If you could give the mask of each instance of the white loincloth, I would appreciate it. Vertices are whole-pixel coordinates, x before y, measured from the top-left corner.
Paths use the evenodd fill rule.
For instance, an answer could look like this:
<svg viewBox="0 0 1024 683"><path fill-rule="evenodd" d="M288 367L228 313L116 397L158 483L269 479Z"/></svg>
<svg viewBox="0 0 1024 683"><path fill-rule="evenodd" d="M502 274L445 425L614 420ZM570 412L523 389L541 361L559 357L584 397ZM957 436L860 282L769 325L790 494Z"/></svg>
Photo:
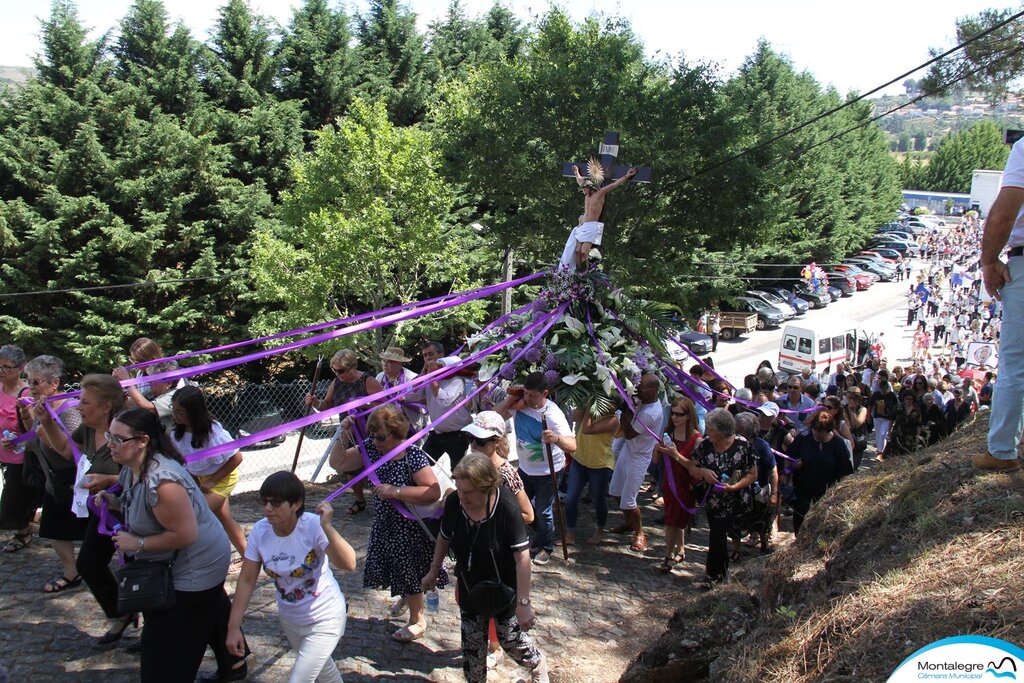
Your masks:
<svg viewBox="0 0 1024 683"><path fill-rule="evenodd" d="M576 268L576 263L575 250L578 243L589 242L596 246L600 245L602 240L604 224L596 221L584 223L573 228L568 238L561 257L559 261L559 267L565 266L569 268Z"/></svg>

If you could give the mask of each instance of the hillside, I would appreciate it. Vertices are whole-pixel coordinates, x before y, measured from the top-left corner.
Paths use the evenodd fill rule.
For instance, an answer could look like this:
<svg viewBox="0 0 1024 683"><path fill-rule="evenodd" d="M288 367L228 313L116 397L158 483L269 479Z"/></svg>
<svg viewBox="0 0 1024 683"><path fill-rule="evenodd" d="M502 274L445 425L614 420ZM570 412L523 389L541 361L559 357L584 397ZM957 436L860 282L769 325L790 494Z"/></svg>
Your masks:
<svg viewBox="0 0 1024 683"><path fill-rule="evenodd" d="M17 87L23 84L33 75L34 71L31 67L0 66L0 89L9 86Z"/></svg>
<svg viewBox="0 0 1024 683"><path fill-rule="evenodd" d="M725 587L705 594L688 594L657 641L640 654L620 680L624 683L705 681L884 681L907 656L932 641L959 634L987 635L1019 644L1024 640L1024 470L1008 475L977 472L969 463L970 456L985 447L986 415L938 445L849 477L818 503L806 521L801 538L765 559L742 564Z"/></svg>

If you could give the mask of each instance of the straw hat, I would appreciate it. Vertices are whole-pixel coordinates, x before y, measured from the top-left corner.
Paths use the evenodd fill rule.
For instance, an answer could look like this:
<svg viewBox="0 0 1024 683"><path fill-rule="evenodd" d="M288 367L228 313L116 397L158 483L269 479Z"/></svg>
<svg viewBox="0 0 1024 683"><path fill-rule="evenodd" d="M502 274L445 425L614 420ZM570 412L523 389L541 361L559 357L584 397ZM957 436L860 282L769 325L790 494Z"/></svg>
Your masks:
<svg viewBox="0 0 1024 683"><path fill-rule="evenodd" d="M379 354L379 359L386 361L394 361L402 363L410 362L412 359L405 356L403 351L400 347L396 347L388 347L383 353Z"/></svg>

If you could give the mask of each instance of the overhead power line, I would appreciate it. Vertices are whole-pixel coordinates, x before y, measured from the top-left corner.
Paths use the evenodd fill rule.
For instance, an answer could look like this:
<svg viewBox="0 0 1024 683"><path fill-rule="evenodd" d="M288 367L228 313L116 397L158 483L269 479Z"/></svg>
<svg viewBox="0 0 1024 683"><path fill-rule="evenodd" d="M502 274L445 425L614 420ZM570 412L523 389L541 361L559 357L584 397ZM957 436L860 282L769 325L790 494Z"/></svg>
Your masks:
<svg viewBox="0 0 1024 683"><path fill-rule="evenodd" d="M146 281L113 285L105 285L77 288L69 288L53 290L39 290L27 292L0 293L0 298L8 298L41 295L85 292L116 289L136 288L157 285L182 283L221 279L244 274L249 271L240 270L219 275L201 277Z"/></svg>
<svg viewBox="0 0 1024 683"><path fill-rule="evenodd" d="M857 97L811 118L793 127L782 132L767 140L704 167L683 180L690 180L709 172L766 147L821 120L857 103L891 85L933 64L1004 26L1009 23L1024 16L1024 10L1015 14L968 40L961 43L924 63ZM929 93L933 94L945 86L945 84ZM920 97L902 106L906 106L921 99ZM973 70L963 77L978 72ZM949 83L963 80L959 78Z"/></svg>

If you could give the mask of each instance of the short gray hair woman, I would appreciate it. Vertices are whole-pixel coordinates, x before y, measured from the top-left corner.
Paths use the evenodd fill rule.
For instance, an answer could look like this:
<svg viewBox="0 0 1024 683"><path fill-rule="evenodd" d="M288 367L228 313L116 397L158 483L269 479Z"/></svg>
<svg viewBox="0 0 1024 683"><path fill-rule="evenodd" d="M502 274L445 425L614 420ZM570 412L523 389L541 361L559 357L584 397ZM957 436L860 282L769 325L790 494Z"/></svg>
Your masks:
<svg viewBox="0 0 1024 683"><path fill-rule="evenodd" d="M751 443L757 434L759 427L759 422L757 417L753 413L745 412L735 416L734 420L736 433L744 438Z"/></svg>
<svg viewBox="0 0 1024 683"><path fill-rule="evenodd" d="M723 437L731 437L735 435L736 431L736 424L735 419L731 413L726 409L722 408L716 408L708 413L705 419L705 424L706 428L713 429Z"/></svg>

